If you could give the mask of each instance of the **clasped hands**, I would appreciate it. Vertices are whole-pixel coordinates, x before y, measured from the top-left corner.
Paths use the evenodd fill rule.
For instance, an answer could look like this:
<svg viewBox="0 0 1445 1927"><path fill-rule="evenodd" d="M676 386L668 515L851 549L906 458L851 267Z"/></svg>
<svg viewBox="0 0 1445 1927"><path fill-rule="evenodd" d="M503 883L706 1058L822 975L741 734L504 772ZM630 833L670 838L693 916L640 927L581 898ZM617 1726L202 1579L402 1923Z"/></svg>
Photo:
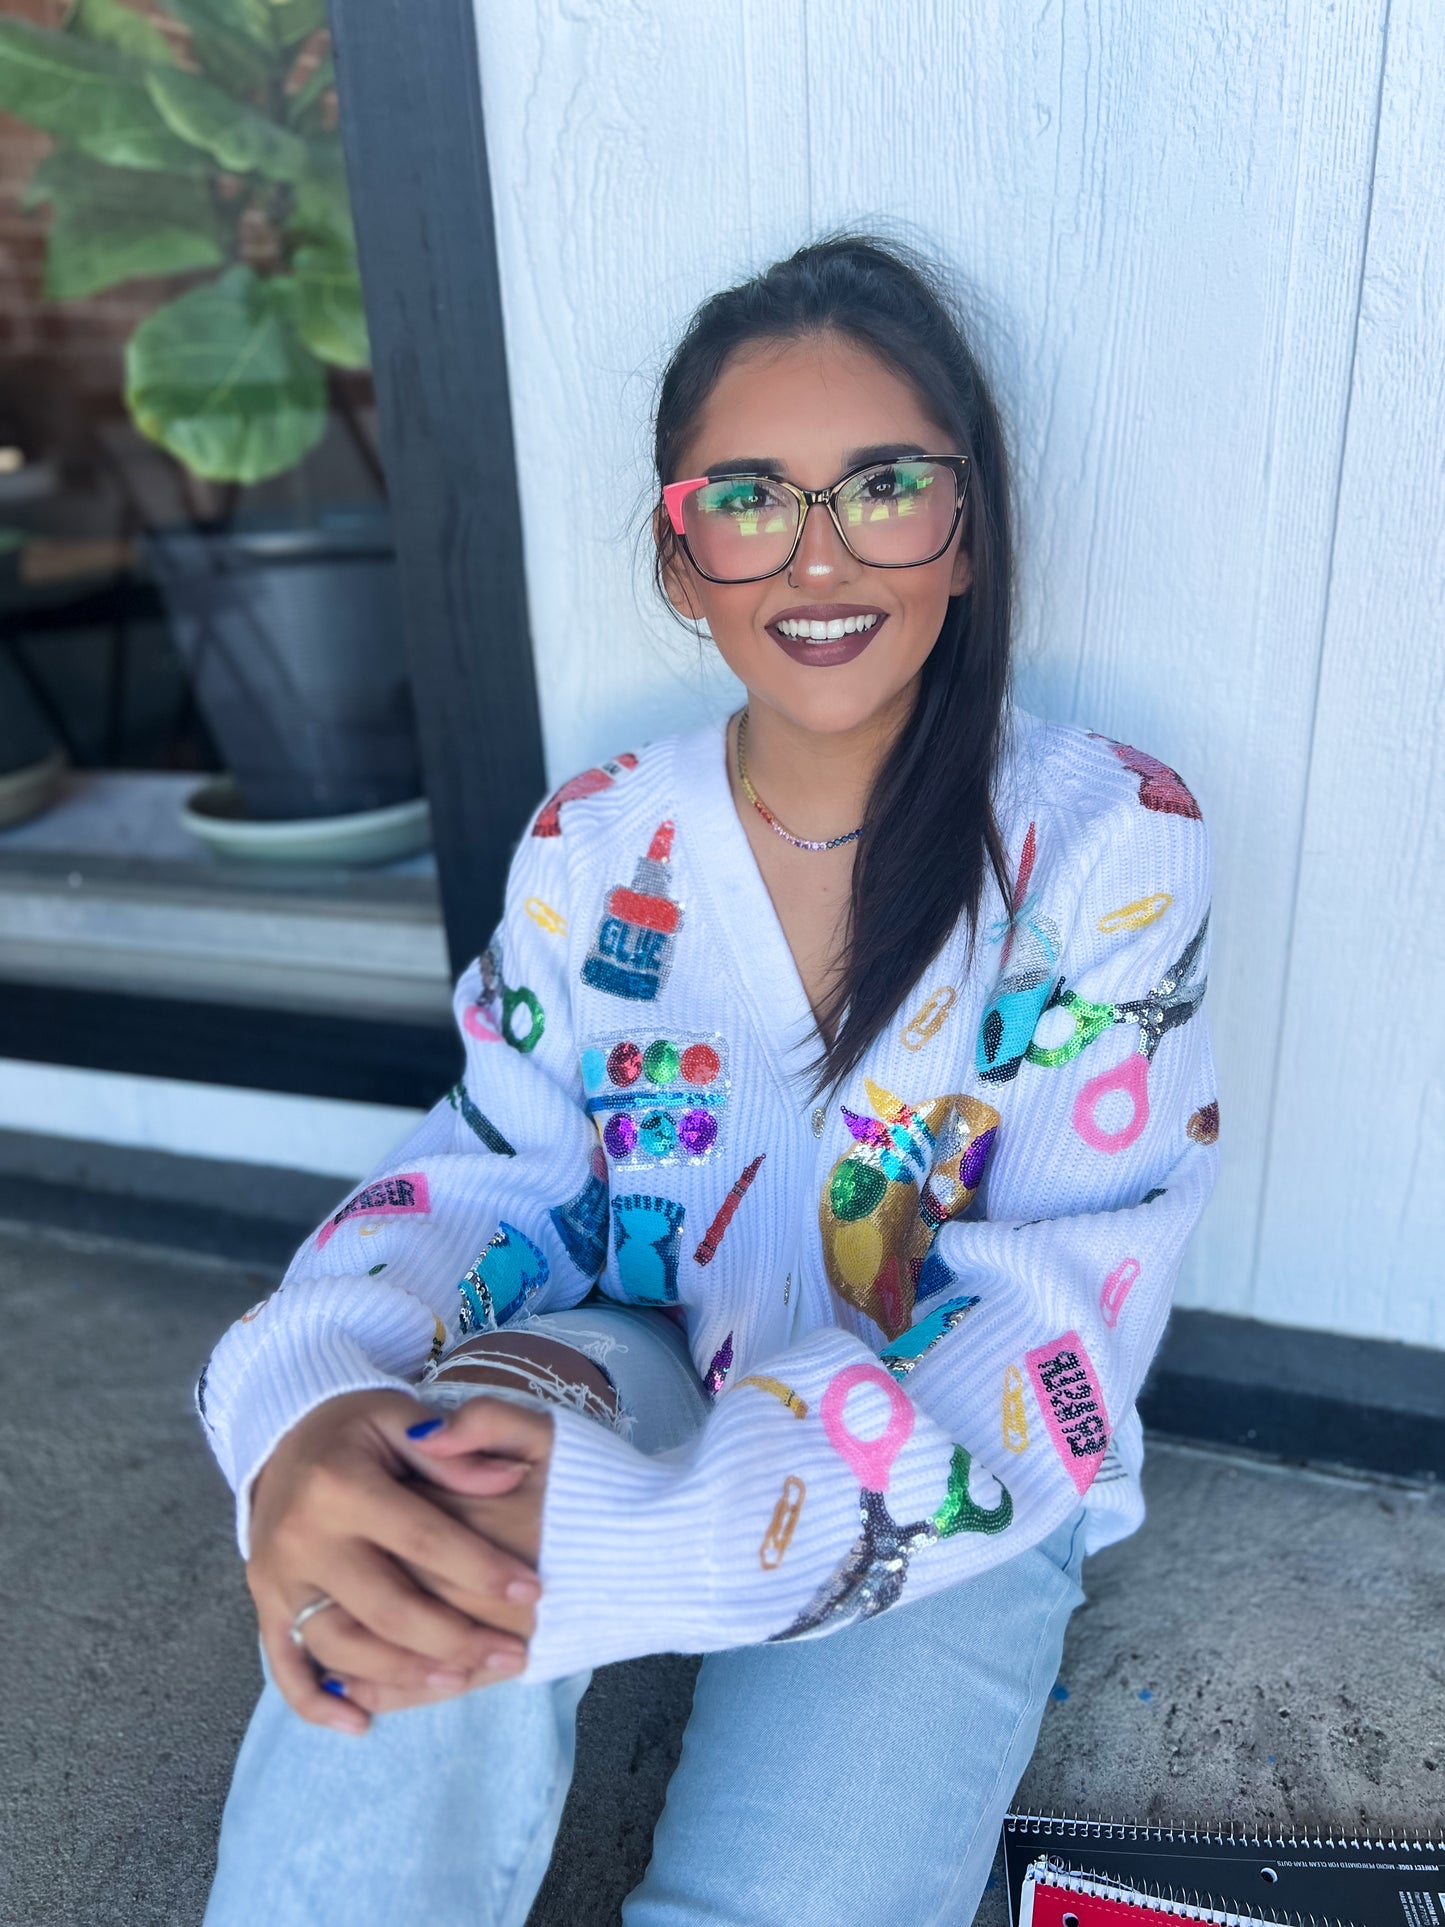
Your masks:
<svg viewBox="0 0 1445 1927"><path fill-rule="evenodd" d="M272 1677L294 1710L308 1721L359 1735L372 1715L442 1700L521 1672L541 1590L536 1571L553 1421L544 1410L478 1395L435 1424L438 1413L400 1391L362 1391L327 1399L283 1437L254 1483L247 1579ZM527 1339L539 1356L563 1353L574 1378L594 1376L610 1399L607 1383L582 1355L550 1341ZM449 1361L446 1375L486 1382L485 1338L469 1346L470 1365ZM306 1619L303 1649L290 1640L291 1621L300 1608L322 1596L336 1602Z"/></svg>

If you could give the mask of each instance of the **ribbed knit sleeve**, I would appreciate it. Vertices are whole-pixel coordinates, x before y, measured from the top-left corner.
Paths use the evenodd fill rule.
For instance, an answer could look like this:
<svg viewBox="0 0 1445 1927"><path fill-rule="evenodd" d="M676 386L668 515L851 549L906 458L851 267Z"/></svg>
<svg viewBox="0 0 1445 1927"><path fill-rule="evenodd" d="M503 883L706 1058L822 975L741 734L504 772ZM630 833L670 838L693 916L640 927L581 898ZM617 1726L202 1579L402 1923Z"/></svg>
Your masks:
<svg viewBox="0 0 1445 1927"><path fill-rule="evenodd" d="M1090 1497L1090 1546L1110 1540L1110 1482L1134 1487L1141 1446L1133 1403L1164 1325L1183 1246L1213 1184L1219 1109L1202 1003L1208 963L1209 851L1197 806L1173 773L1134 752L1080 739L1077 755L1091 802L1070 818L1070 795L1028 838L1010 912L992 935L994 988L982 1009L955 1159L912 1110L870 1082L871 1116L848 1114L862 1148L856 1172L824 1194L825 1240L852 1265L839 1226L864 1225L871 1202L918 1157L926 1250L895 1322L880 1287L868 1303L894 1326L875 1344L855 1317L745 1366L688 1449L652 1460L566 1411L559 1412L545 1510L540 1614L527 1677L540 1679L658 1649L702 1651L827 1632L966 1579L1044 1539ZM952 1216L948 1186L974 1195L968 1211Z"/></svg>
<svg viewBox="0 0 1445 1927"><path fill-rule="evenodd" d="M345 1392L373 1388L410 1389L428 1361L469 1332L503 1325L523 1311L563 1308L582 1298L604 1263L607 1231L607 1168L583 1105L568 993L569 873L554 798L523 838L510 871L503 920L487 952L465 971L454 992L454 1013L464 1052L464 1073L385 1163L345 1197L296 1254L279 1288L222 1336L197 1385L197 1404L213 1449L237 1496L238 1538L247 1556L250 1485L281 1437L320 1401Z"/></svg>

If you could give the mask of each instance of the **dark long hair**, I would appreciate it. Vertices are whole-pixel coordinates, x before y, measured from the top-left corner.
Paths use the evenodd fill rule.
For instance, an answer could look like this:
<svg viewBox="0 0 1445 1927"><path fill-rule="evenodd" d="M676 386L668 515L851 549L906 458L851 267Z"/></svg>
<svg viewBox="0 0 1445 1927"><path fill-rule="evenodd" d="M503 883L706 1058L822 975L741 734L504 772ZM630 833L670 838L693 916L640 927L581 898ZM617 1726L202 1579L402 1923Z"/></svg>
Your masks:
<svg viewBox="0 0 1445 1927"><path fill-rule="evenodd" d="M914 709L874 777L857 846L842 960L820 1014L823 1048L813 1066L816 1094L834 1087L856 1067L961 918L967 917L972 947L986 872L991 869L1006 899L1010 889L1007 860L991 801L1010 671L1013 566L1008 461L998 411L978 362L935 272L910 250L870 237L844 234L809 245L764 272L709 299L694 315L664 374L656 414L654 449L659 488L678 477L677 463L728 358L750 343L836 333L864 346L911 386L930 415L957 440L972 469L962 540L972 559L972 584L951 600L937 641L923 667ZM657 579L673 556L676 543L666 517L659 517Z"/></svg>

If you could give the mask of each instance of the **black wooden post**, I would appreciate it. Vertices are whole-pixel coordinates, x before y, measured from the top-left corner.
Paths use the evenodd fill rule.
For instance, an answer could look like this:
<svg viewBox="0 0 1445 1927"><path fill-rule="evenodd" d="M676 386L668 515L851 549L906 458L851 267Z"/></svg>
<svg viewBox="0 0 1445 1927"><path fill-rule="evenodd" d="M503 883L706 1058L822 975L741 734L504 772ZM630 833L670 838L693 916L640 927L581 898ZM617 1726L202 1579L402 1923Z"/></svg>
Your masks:
<svg viewBox="0 0 1445 1927"><path fill-rule="evenodd" d="M509 855L545 780L529 630L500 292L472 0L329 0L341 117L399 566L424 772L432 806L442 899L453 969L458 970L484 945L500 912Z"/></svg>

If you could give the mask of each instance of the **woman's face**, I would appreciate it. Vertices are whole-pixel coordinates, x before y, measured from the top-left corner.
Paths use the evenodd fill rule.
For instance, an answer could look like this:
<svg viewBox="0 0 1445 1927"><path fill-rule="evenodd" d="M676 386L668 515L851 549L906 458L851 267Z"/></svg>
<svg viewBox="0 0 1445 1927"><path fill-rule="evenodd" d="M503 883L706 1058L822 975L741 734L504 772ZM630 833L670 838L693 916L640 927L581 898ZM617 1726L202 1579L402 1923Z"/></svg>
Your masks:
<svg viewBox="0 0 1445 1927"><path fill-rule="evenodd" d="M970 586L971 566L959 527L945 552L930 564L896 569L869 567L849 554L825 509L810 509L790 568L763 581L719 585L700 576L680 550L663 573L669 599L681 615L704 621L725 661L747 688L750 697L808 732L837 735L897 712L940 634L949 598ZM727 464L745 463L807 488L826 488L864 461L886 459L889 453L962 454L957 442L931 419L910 387L863 346L829 333L783 344L763 343L740 351L727 362L684 450L678 478L707 474ZM810 645L780 632L778 622L828 621L839 616L875 616L872 627L834 644Z"/></svg>

